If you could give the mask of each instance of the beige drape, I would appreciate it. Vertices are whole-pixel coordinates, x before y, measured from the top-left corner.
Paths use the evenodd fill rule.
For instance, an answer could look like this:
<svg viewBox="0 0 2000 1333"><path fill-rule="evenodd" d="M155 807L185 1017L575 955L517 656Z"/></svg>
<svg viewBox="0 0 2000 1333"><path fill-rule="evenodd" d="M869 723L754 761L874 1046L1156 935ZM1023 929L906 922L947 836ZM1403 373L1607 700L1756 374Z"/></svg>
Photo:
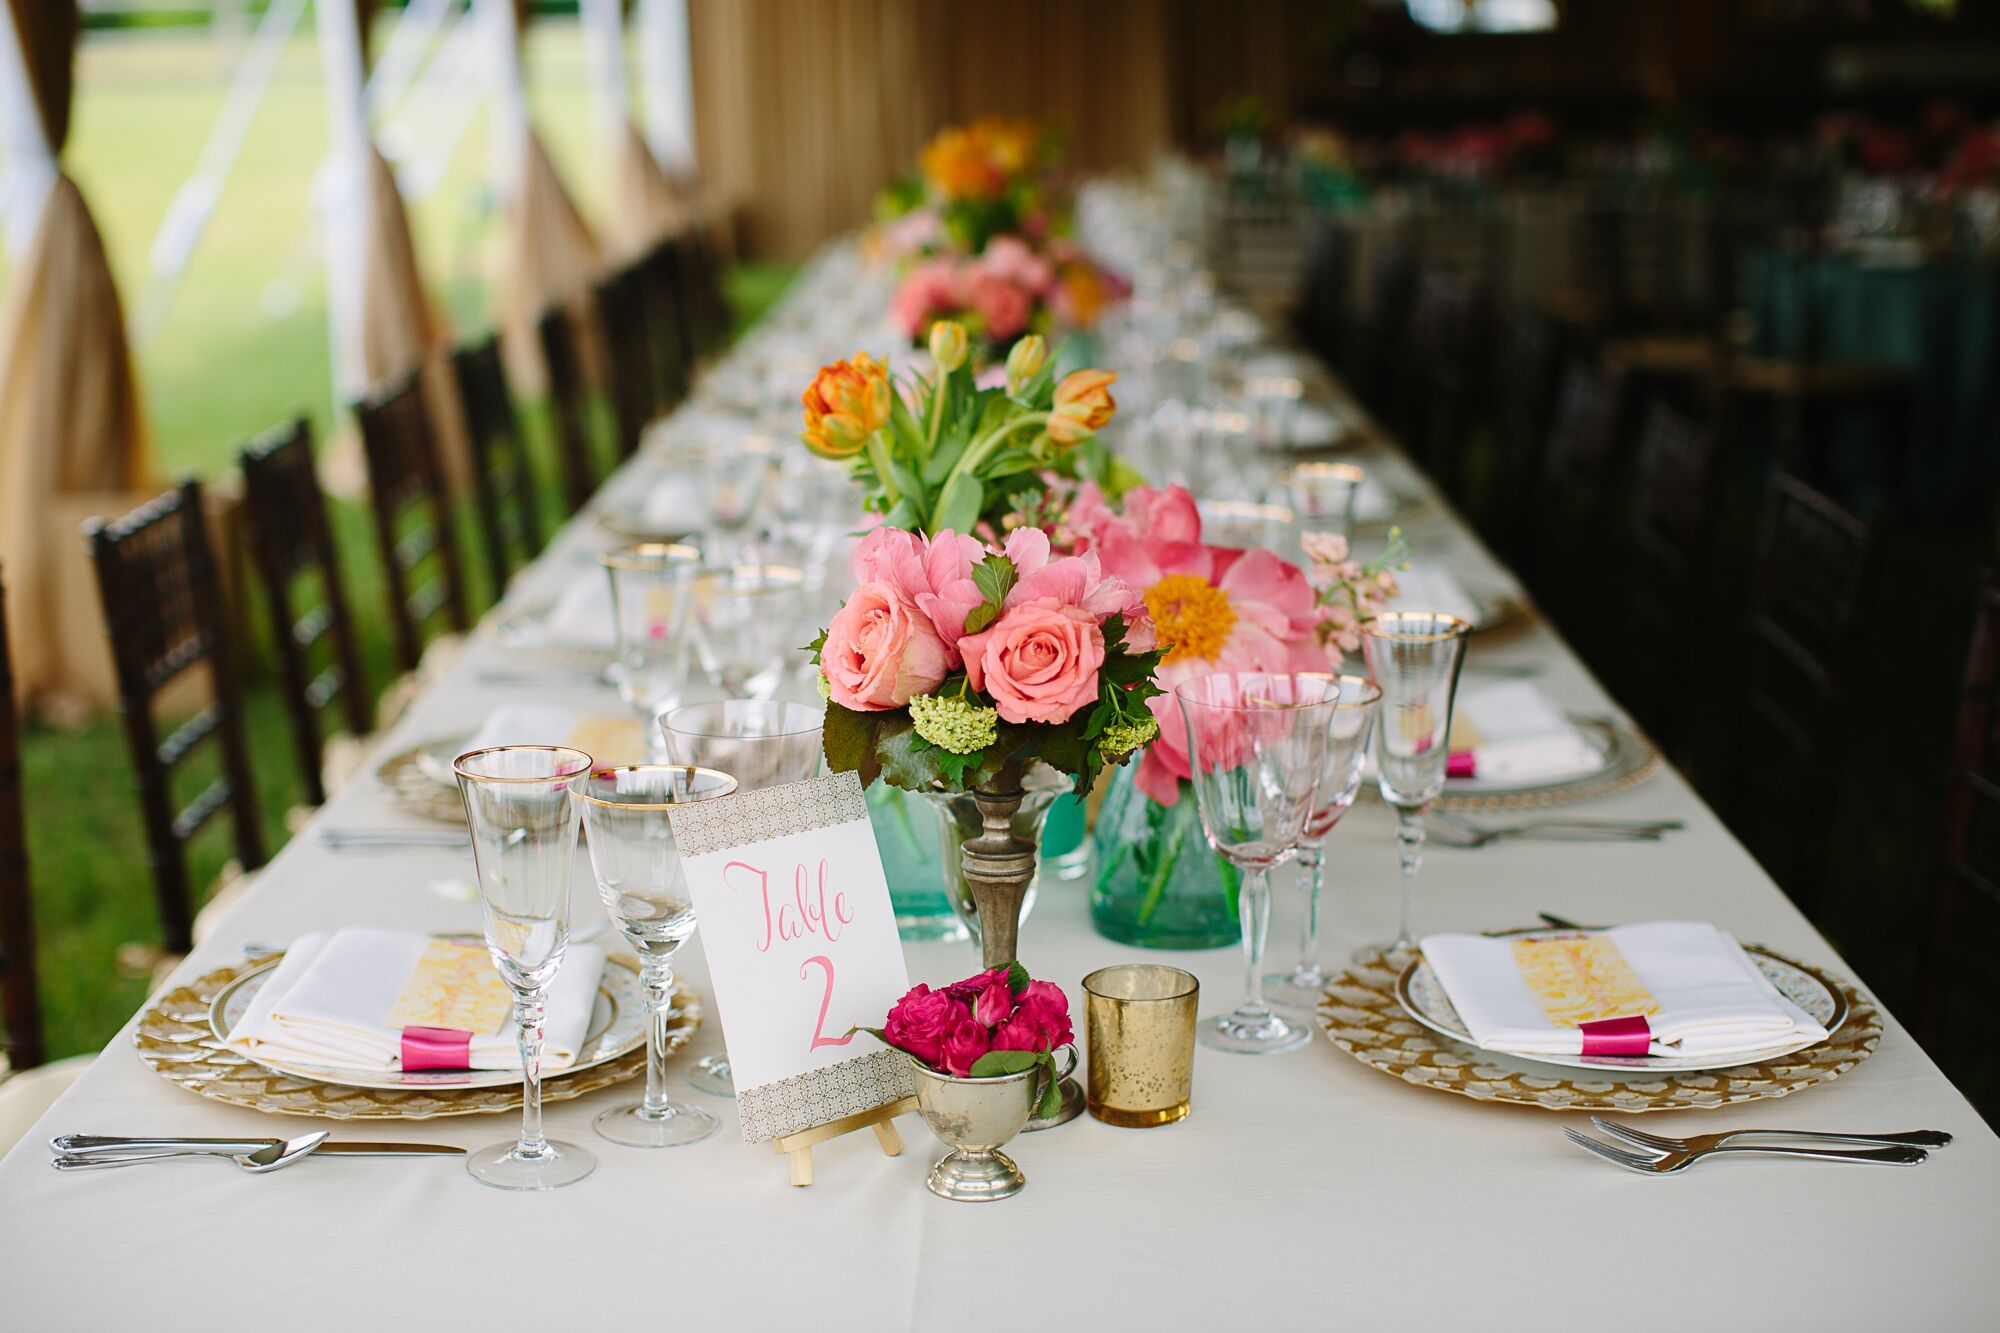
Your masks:
<svg viewBox="0 0 2000 1333"><path fill-rule="evenodd" d="M705 184L719 204L733 213L746 251L798 257L829 235L867 219L876 191L911 168L918 149L939 127L990 112L1048 117L1068 127L1071 165L1082 171L1143 167L1170 139L1168 5L1162 0L1015 0L1003 5L938 3L934 0L689 0L698 146Z"/></svg>
<svg viewBox="0 0 2000 1333"><path fill-rule="evenodd" d="M634 259L666 235L679 231L691 221L690 209L682 193L658 163L636 125L627 118L618 128L612 211L606 227L606 247L611 256L622 262Z"/></svg>
<svg viewBox="0 0 2000 1333"><path fill-rule="evenodd" d="M518 392L539 393L546 387L546 373L540 357L534 324L542 312L559 303L575 305L585 300L599 269L597 243L560 179L538 135L531 129L524 138L521 167L515 193L506 210L504 258L500 284L500 321L510 374ZM594 368L596 343L588 343L581 350Z"/></svg>
<svg viewBox="0 0 2000 1333"><path fill-rule="evenodd" d="M115 695L97 599L77 524L92 513L116 513L136 502L154 478L121 306L98 229L78 188L59 175L0 303L0 566L10 587L7 608L15 673L24 698L62 694L101 703ZM8 0L8 14L21 36L30 82L49 143L59 157L68 126L76 20L73 0Z"/></svg>

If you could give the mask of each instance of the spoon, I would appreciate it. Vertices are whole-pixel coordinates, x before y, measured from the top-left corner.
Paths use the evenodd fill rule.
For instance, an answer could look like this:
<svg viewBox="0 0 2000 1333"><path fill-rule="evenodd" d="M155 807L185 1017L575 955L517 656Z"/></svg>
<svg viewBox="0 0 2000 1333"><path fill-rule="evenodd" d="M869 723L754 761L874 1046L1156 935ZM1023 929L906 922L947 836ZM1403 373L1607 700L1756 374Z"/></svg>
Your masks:
<svg viewBox="0 0 2000 1333"><path fill-rule="evenodd" d="M51 1165L60 1172L115 1167L180 1158L216 1157L228 1160L245 1172L256 1174L279 1170L307 1157L326 1140L329 1131L317 1131L286 1141L276 1142L252 1152L234 1153L195 1150L109 1158L86 1156L57 1156Z"/></svg>

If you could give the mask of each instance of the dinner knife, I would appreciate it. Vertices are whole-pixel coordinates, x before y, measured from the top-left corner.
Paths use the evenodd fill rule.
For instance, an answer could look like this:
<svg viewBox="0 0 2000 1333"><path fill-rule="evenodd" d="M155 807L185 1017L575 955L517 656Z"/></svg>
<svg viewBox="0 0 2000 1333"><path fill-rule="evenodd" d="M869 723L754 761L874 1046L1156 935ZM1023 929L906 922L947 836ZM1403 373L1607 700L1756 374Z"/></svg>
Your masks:
<svg viewBox="0 0 2000 1333"><path fill-rule="evenodd" d="M120 1155L130 1153L173 1152L202 1152L227 1155L256 1151L279 1144L284 1140L265 1138L223 1139L103 1136L102 1135L60 1135L50 1141L51 1150L59 1154L74 1156ZM468 1150L455 1146L414 1143L353 1141L326 1141L315 1148L316 1153L363 1156L426 1155L462 1155Z"/></svg>

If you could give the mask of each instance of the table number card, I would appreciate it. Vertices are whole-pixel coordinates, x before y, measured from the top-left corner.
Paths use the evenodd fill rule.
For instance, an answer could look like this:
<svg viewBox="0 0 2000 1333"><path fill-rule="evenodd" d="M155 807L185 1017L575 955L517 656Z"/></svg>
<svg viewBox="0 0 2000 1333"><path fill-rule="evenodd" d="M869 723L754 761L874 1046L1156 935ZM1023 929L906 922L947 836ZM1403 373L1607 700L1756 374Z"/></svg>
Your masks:
<svg viewBox="0 0 2000 1333"><path fill-rule="evenodd" d="M876 1025L910 986L893 908L858 777L844 773L674 808L671 820L694 902L736 1089L744 1139L759 1143L891 1103L913 1091L905 1057L864 1034L846 1035L855 1024Z"/></svg>

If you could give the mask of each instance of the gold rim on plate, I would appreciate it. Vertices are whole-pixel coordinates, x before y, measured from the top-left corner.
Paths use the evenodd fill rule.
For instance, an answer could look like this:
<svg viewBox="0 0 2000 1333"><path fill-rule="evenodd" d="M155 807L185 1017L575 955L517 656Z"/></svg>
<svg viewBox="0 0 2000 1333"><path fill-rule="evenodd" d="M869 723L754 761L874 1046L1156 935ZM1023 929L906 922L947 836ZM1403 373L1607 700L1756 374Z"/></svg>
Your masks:
<svg viewBox="0 0 2000 1333"><path fill-rule="evenodd" d="M1696 1110L1776 1098L1835 1080L1875 1051L1881 1036L1881 1021L1874 1004L1851 983L1777 954L1771 955L1808 974L1846 1001L1846 1020L1822 1043L1788 1055L1717 1071L1669 1073L1655 1078L1591 1078L1583 1071L1526 1072L1522 1066L1430 1030L1406 1012L1397 997L1397 981L1410 961L1409 954L1378 953L1335 978L1324 990L1316 1017L1327 1039L1361 1063L1409 1083L1476 1100L1535 1107L1542 1110L1635 1113L1669 1110Z"/></svg>
<svg viewBox="0 0 2000 1333"><path fill-rule="evenodd" d="M436 755L455 742L433 739L386 757L375 768L373 776L376 785L391 801L409 812L444 823L464 826L466 822L463 804L455 784L448 776L441 778L435 771Z"/></svg>
<svg viewBox="0 0 2000 1333"><path fill-rule="evenodd" d="M1600 744L1606 759L1603 766L1588 774L1547 783L1492 790L1454 790L1448 781L1434 808L1453 812L1550 807L1585 802L1613 795L1645 783L1659 771L1663 761L1658 749L1644 735L1611 719L1574 716L1570 719L1581 733Z"/></svg>
<svg viewBox="0 0 2000 1333"><path fill-rule="evenodd" d="M280 1074L220 1045L209 1024L216 995L241 976L269 965L268 957L254 961L216 969L159 995L141 1012L133 1040L140 1059L167 1081L212 1100L271 1113L338 1119L419 1119L518 1111L523 1103L520 1084L476 1089L375 1089L325 1084ZM647 1049L643 1043L622 1057L588 1069L545 1078L542 1097L549 1102L576 1098L644 1073ZM683 983L676 982L668 1028L669 1054L690 1040L702 1021L701 997Z"/></svg>

